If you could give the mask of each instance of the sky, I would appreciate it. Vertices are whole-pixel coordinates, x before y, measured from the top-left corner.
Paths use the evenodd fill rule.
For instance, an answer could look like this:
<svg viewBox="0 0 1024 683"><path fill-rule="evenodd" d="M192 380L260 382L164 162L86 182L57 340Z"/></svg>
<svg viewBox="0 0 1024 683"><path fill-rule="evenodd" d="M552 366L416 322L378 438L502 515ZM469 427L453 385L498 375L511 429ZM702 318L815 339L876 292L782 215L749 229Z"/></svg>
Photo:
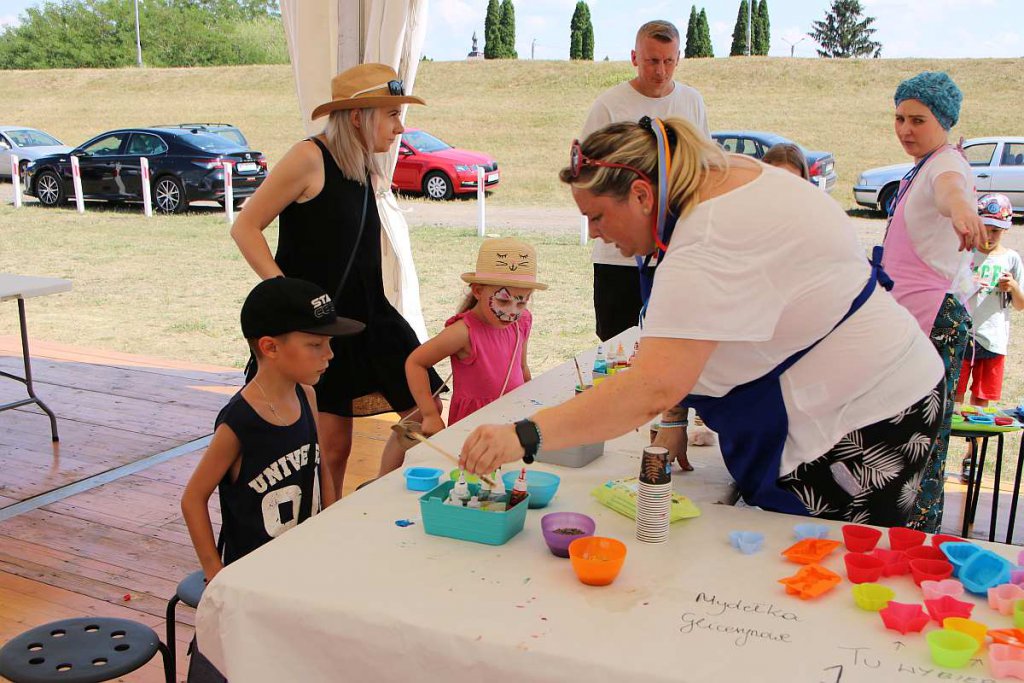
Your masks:
<svg viewBox="0 0 1024 683"><path fill-rule="evenodd" d="M874 39L883 43L882 57L960 58L965 57L1024 57L1024 0L862 0L866 15L876 17ZM693 0L588 0L595 32L595 59L628 60L638 25L654 18L672 20L684 33ZM514 0L517 20L517 51L521 59L533 56L538 59L566 59L568 54L569 24L577 0ZM429 0L428 31L423 54L435 60L462 60L470 50L472 33L476 31L482 51L486 0ZM772 35L770 55L806 57L816 57L814 42L806 35L815 20L823 19L830 0L768 0ZM740 0L704 0L703 5L707 12L716 56L727 57ZM16 24L23 9L40 3L36 0L0 0L0 26Z"/></svg>

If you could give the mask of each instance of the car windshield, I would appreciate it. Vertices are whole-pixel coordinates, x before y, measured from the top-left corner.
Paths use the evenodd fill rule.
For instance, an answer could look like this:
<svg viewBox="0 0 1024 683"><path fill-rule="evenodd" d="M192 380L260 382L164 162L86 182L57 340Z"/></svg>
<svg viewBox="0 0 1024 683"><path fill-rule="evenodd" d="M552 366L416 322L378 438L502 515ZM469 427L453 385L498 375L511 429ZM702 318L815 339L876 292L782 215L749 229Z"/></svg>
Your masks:
<svg viewBox="0 0 1024 683"><path fill-rule="evenodd" d="M218 154L234 152L240 149L239 145L218 134L210 133L186 133L180 136L182 140L186 143L204 151Z"/></svg>
<svg viewBox="0 0 1024 683"><path fill-rule="evenodd" d="M23 129L17 130L6 131L5 135L11 139L18 147L60 146L62 143L58 140L40 131L32 129Z"/></svg>
<svg viewBox="0 0 1024 683"><path fill-rule="evenodd" d="M429 153L451 149L450 145L431 135L422 131L411 131L403 134L403 141L415 149L420 152Z"/></svg>

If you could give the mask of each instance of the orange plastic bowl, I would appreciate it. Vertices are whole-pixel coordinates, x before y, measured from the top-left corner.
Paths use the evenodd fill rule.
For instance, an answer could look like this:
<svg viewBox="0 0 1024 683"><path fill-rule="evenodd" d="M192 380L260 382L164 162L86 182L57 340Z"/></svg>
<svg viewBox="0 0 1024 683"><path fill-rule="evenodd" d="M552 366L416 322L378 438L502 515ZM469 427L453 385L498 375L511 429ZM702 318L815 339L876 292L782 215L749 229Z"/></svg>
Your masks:
<svg viewBox="0 0 1024 683"><path fill-rule="evenodd" d="M573 569L581 582L588 585L601 586L611 584L620 572L626 556L627 548L622 542L612 538L592 536L574 540L569 546L569 555Z"/></svg>

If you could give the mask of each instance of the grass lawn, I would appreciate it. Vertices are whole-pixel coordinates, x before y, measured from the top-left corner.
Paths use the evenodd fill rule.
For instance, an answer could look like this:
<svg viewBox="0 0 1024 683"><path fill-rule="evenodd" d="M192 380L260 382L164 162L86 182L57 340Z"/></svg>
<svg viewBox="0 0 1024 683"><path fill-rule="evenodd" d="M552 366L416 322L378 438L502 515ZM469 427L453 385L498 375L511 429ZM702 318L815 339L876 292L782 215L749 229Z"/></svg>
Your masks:
<svg viewBox="0 0 1024 683"><path fill-rule="evenodd" d="M241 367L247 352L238 332L238 309L255 279L228 236L222 213L209 209L146 221L137 208L116 209L90 204L84 218L71 209L45 210L37 205L18 210L0 203L0 271L67 277L75 281L72 293L29 302L29 321L34 338ZM872 166L906 161L891 131L892 93L899 80L925 69L949 70L966 94L957 136L1021 134L1018 98L1024 87L1024 60L839 60L741 58L685 61L676 75L704 93L712 127L770 130L789 136L810 148L833 151L840 177L833 197L852 208L852 186L859 172ZM566 207L572 202L555 177L595 95L633 73L627 63L515 62L423 63L416 90L431 106L410 108L409 124L427 129L456 145L488 151L500 161L504 180L489 201L495 206ZM115 127L185 121L231 121L274 161L302 136L290 66L260 66L198 69L0 71L0 92L4 93L3 121L39 127L73 144ZM589 251L577 245L575 235L526 234L540 249L541 277L553 286L535 297L536 330L531 342L531 365L539 372L569 358L574 350L594 344ZM457 275L473 267L478 242L473 229L426 227L411 232L428 330L435 334L454 310L463 291ZM1023 355L1012 351L1006 365L1005 403L1017 404L1024 386ZM0 306L0 332L13 335L17 327L15 306ZM1007 243L1022 252L1024 241L1011 231ZM1013 350L1024 343L1017 322ZM276 225L267 234L275 242ZM1016 437L1008 447L1016 453Z"/></svg>

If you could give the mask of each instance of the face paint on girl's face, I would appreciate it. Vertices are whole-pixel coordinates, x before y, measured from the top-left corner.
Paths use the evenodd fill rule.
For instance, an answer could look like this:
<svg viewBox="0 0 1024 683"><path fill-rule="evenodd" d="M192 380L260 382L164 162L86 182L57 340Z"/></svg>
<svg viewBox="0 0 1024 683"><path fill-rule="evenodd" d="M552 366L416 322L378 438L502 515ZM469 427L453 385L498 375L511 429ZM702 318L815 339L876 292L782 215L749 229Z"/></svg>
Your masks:
<svg viewBox="0 0 1024 683"><path fill-rule="evenodd" d="M511 293L507 287L502 287L491 295L488 302L490 310L499 321L506 323L513 323L518 321L528 304L530 293L518 295Z"/></svg>

